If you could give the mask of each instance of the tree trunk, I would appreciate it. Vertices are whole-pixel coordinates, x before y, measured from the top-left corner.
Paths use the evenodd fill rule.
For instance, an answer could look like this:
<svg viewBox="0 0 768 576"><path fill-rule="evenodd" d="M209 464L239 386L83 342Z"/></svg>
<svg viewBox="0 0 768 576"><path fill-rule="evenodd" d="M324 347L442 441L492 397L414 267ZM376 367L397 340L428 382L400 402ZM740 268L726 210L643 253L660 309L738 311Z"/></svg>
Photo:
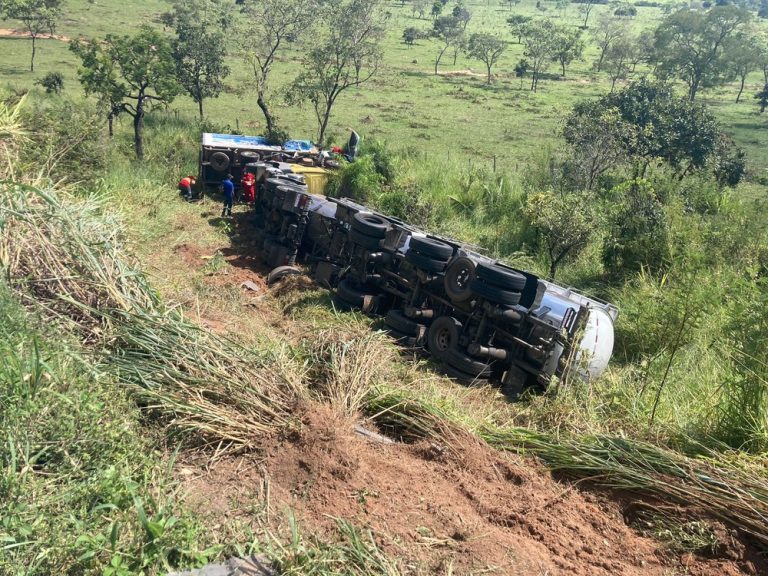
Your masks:
<svg viewBox="0 0 768 576"><path fill-rule="evenodd" d="M263 90L259 90L257 94L257 104L261 110L265 118L267 126L267 134L272 134L275 128L273 116L272 116L267 103L265 99Z"/></svg>
<svg viewBox="0 0 768 576"><path fill-rule="evenodd" d="M583 26L584 29L587 29L587 23L590 11L588 10L586 11L585 12L585 18Z"/></svg>
<svg viewBox="0 0 768 576"><path fill-rule="evenodd" d="M453 66L457 65L456 64L458 52L459 51L458 46L456 49L455 47L453 58Z"/></svg>
<svg viewBox="0 0 768 576"><path fill-rule="evenodd" d="M114 136L113 129L113 114L110 113L108 116L108 134L111 138L112 137Z"/></svg>
<svg viewBox="0 0 768 576"><path fill-rule="evenodd" d="M30 69L31 72L34 72L34 63L36 51L36 35L32 33L31 37L32 41L32 51Z"/></svg>
<svg viewBox="0 0 768 576"><path fill-rule="evenodd" d="M561 60L562 72L562 77L565 78L566 72L566 65L564 60Z"/></svg>
<svg viewBox="0 0 768 576"><path fill-rule="evenodd" d="M326 103L325 109L320 126L318 138L318 145L322 146L324 143L324 136L329 120L333 104L333 100L329 99Z"/></svg>
<svg viewBox="0 0 768 576"><path fill-rule="evenodd" d="M537 83L538 77L538 72L534 69L532 76L531 88L530 89L531 91L536 92Z"/></svg>
<svg viewBox="0 0 768 576"><path fill-rule="evenodd" d="M203 99L201 96L198 101L199 114L200 120L204 119L203 103Z"/></svg>
<svg viewBox="0 0 768 576"><path fill-rule="evenodd" d="M143 133L144 103L143 93L141 93L137 99L136 112L134 116L134 141L135 151L137 159L144 160Z"/></svg>
<svg viewBox="0 0 768 576"><path fill-rule="evenodd" d="M491 83L491 67L488 63L487 68L487 84L490 85Z"/></svg>
<svg viewBox="0 0 768 576"><path fill-rule="evenodd" d="M437 59L436 60L435 64L434 73L436 76L438 73L438 67L442 57L443 56L445 51L447 50L448 46L446 45L440 52Z"/></svg>
<svg viewBox="0 0 768 576"><path fill-rule="evenodd" d="M690 86L689 89L689 99L692 103L693 102L697 93L698 89L698 81L692 81Z"/></svg>
<svg viewBox="0 0 768 576"><path fill-rule="evenodd" d="M607 46L603 47L601 47L600 54L599 58L596 64L596 72L600 72L601 68L607 48Z"/></svg>
<svg viewBox="0 0 768 576"><path fill-rule="evenodd" d="M743 92L744 88L746 75L742 75L741 78L740 88L736 98L736 101L737 105L740 101L740 98Z"/></svg>
<svg viewBox="0 0 768 576"><path fill-rule="evenodd" d="M612 82L611 86L610 93L613 93L615 88L615 84L617 80L617 77L612 77Z"/></svg>

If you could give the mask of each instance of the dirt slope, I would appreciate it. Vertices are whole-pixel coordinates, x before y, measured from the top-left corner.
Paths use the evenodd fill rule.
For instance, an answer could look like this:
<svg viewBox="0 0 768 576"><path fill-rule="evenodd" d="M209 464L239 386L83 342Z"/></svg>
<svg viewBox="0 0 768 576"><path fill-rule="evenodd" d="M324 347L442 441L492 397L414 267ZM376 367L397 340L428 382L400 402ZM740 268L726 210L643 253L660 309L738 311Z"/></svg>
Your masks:
<svg viewBox="0 0 768 576"><path fill-rule="evenodd" d="M766 565L745 557L745 549L724 531L720 558L705 558L669 553L657 542L639 535L625 524L621 501L586 492L571 484L558 482L532 460L502 454L469 437L452 440L453 449L427 442L412 445L375 443L354 433L352 422L339 420L322 406L306 413L301 430L275 444L262 464L240 459L219 462L205 474L195 475L193 463L186 463L181 476L190 504L224 518L242 517L244 510L259 508L252 492L242 487L264 486L268 477L271 519L289 506L295 510L306 534L331 533L335 516L372 528L387 556L399 559L405 574L612 575L658 575L685 574L707 576L766 573Z"/></svg>

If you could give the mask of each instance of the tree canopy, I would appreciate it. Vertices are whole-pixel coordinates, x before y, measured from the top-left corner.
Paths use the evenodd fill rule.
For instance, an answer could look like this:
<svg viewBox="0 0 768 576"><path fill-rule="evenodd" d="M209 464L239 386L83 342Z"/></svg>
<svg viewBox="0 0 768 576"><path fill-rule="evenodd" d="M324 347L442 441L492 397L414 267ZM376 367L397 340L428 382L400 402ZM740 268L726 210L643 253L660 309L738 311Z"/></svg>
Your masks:
<svg viewBox="0 0 768 576"><path fill-rule="evenodd" d="M381 0L347 0L325 4L319 17L324 21L323 32L315 36L314 45L303 58L303 70L288 90L288 101L296 103L308 101L312 104L318 123L318 142L323 143L333 107L340 95L351 87L358 86L371 79L378 70L381 58L380 43L384 33L383 20L385 16L380 9Z"/></svg>
<svg viewBox="0 0 768 576"><path fill-rule="evenodd" d="M249 0L244 5L238 33L240 49L251 73L252 84L256 92L256 101L265 118L267 137L276 136L277 120L270 104L270 80L272 68L279 53L287 48L289 43L299 40L307 32L310 25L318 14L319 4L313 0L290 2L279 0Z"/></svg>
<svg viewBox="0 0 768 576"><path fill-rule="evenodd" d="M227 54L224 25L228 18L226 7L217 1L177 0L174 5L174 20L176 37L173 42L173 56L176 63L178 81L190 97L197 103L200 119L204 114L203 103L206 98L217 98L223 88L223 80L229 75L230 69L224 62Z"/></svg>
<svg viewBox="0 0 768 576"><path fill-rule="evenodd" d="M148 105L170 103L181 89L176 79L176 71L171 44L168 38L146 25L134 36L117 36L109 35L102 41L94 39L87 41L80 39L70 42L70 49L80 57L82 66L77 73L86 93L96 95L101 103L107 108L110 119L120 112L125 112L134 118L134 147L137 158L142 159L144 155L143 136L143 124Z"/></svg>
<svg viewBox="0 0 768 576"><path fill-rule="evenodd" d="M492 79L491 70L497 61L506 48L506 43L501 39L493 34L483 33L474 33L470 38L468 45L468 55L483 62L486 66L487 70L487 83L490 84Z"/></svg>
<svg viewBox="0 0 768 576"><path fill-rule="evenodd" d="M655 31L654 53L657 60L657 73L663 76L671 76L681 78L688 85L688 97L692 102L700 89L717 85L723 82L727 75L723 56L728 39L743 28L749 20L750 15L748 11L731 5L717 6L705 12L697 10L683 9L668 16Z"/></svg>
<svg viewBox="0 0 768 576"><path fill-rule="evenodd" d="M567 119L564 133L567 142L576 149L603 140L606 146L616 147L633 166L634 177L642 177L650 164L657 161L664 162L682 177L694 170L703 168L722 152L722 133L713 115L704 108L674 94L670 86L661 82L652 82L644 79L633 83L620 91L606 95L595 101L585 101L577 104Z"/></svg>

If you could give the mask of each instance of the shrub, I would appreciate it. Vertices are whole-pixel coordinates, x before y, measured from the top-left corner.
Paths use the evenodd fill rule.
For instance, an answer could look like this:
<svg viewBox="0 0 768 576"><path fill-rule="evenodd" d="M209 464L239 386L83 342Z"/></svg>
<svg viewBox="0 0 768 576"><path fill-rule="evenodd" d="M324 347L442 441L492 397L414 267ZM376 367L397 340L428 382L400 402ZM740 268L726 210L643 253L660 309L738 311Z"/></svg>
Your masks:
<svg viewBox="0 0 768 576"><path fill-rule="evenodd" d="M362 156L354 162L345 165L328 184L327 191L328 195L340 197L346 196L363 203L379 191L383 181L382 177L376 169L373 157L369 156Z"/></svg>
<svg viewBox="0 0 768 576"><path fill-rule="evenodd" d="M669 226L665 211L654 189L647 180L638 179L626 182L611 190L609 194L614 204L608 215L608 233L604 241L603 262L609 274L613 276L619 276L646 268L654 272L663 270L667 266L670 257Z"/></svg>
<svg viewBox="0 0 768 576"><path fill-rule="evenodd" d="M36 81L35 84L42 86L46 89L46 93L55 93L57 94L61 92L63 88L63 75L59 72L50 72L42 78Z"/></svg>

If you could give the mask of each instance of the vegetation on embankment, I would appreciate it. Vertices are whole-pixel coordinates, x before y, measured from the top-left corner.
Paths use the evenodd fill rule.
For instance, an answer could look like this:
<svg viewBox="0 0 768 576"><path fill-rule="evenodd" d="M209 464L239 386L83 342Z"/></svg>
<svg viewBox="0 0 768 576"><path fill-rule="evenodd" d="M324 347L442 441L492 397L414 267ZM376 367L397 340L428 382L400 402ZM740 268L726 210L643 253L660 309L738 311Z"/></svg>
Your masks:
<svg viewBox="0 0 768 576"><path fill-rule="evenodd" d="M41 135L28 127L57 118L62 108L34 108L25 102L18 108L4 108L3 140L15 178L32 176L37 187L3 185L0 252L9 284L2 294L7 339L3 415L3 489L15 506L4 514L2 560L8 566L25 565L42 574L65 567L98 573L111 563L115 574L194 564L227 551L174 502L162 445L258 450L270 436L292 429L294 407L321 401L346 414L364 413L384 430L408 440L438 436L450 444L452 428L474 433L500 448L535 454L555 469L648 496L673 495L676 502L718 519L765 544L765 475L758 461L733 448L762 452L765 445L765 366L756 350L764 340L762 258L764 242L757 215L736 200L718 202L716 211L686 212L675 201L663 206L664 214L680 223L673 249L686 251L659 276L643 271L615 279L603 267L601 233L560 271L563 278L616 300L623 309L617 360L607 377L588 386L565 382L543 395L512 406L491 389L465 390L431 375L423 366L399 363L384 335L370 333L372 321L355 315L332 313L323 291L279 295L274 303L314 338L288 342L274 334L262 335L250 349L201 329L152 289L125 256L123 231L108 202L126 211L127 237L147 261L174 237L174 220L191 216L189 205L168 200L172 176L193 165L197 128L169 117L151 126L155 134L144 164L133 164L106 141L89 139L102 162L86 164L71 147L54 167L77 165L91 178L67 192L42 192L50 173L33 172ZM530 221L520 216L535 183L552 176L545 171L519 176L465 169L450 163L429 166L375 148L346 171L357 183L351 190L392 211L420 218L422 224L488 244L495 253L544 271L549 266ZM264 550L286 566L343 565L343 558L358 557L360 564L348 563L348 573L387 573L393 569L350 525L340 525L349 546L286 547L262 533L239 551ZM154 280L166 297L191 290L203 298L222 298L225 292L206 291L177 266L156 271ZM52 496L31 501L25 495L44 489ZM751 244L737 240L744 231L754 228ZM661 169L653 182L660 188L669 176ZM246 545L246 531L228 535ZM207 234L231 233L211 226ZM145 419L131 406L143 406ZM727 198L716 186L710 192Z"/></svg>

